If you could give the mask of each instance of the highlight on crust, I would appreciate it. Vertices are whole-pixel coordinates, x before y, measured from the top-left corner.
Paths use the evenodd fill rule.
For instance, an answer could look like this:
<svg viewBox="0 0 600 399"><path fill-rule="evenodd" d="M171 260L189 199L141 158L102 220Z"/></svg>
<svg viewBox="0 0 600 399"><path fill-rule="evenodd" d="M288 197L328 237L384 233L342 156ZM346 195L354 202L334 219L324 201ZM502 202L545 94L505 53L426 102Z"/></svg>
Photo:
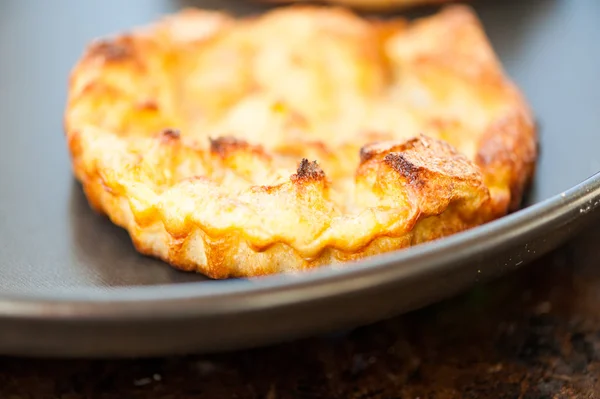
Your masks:
<svg viewBox="0 0 600 399"><path fill-rule="evenodd" d="M415 21L396 20L384 23L366 20L340 7L286 6L252 18L240 19L218 12L189 9L123 35L91 44L72 71L65 115L65 129L75 176L80 180L90 205L128 232L136 249L182 270L198 272L214 278L252 276L301 271L330 264L351 262L384 252L395 251L462 231L502 216L516 208L533 172L536 156L536 135L531 113L519 90L505 75L474 12L466 6L448 6L438 13Z"/></svg>

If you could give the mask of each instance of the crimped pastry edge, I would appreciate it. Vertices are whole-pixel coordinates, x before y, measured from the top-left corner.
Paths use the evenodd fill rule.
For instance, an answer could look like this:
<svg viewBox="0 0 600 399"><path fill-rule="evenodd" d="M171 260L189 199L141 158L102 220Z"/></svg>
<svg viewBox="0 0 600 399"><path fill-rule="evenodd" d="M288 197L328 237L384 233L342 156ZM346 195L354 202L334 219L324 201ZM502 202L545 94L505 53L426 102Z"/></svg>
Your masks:
<svg viewBox="0 0 600 399"><path fill-rule="evenodd" d="M132 204L131 197L115 195L115 191L107 185L106 177L94 162L82 162L82 156L88 149L82 140L93 127L87 126L73 126L68 107L65 123L75 174L82 183L88 200L95 209L108 215L113 222L128 231L137 250L142 253L158 257L181 269L201 272L213 278L223 278L235 276L253 276L307 269L326 264L353 261L370 255L410 246L421 223L421 218L412 222L413 229L393 236L375 234L366 244L352 248L337 248L331 245L309 251L302 248L296 248L288 242L276 242L260 249L253 245L241 234L227 234L221 237L213 237L197 225L178 228L176 233L165 222L164 214L150 215L148 209L137 208ZM504 170L508 180L509 195L504 200L488 201L489 212L487 217L457 224L433 239L469 228L502 215L518 207L523 191L533 175L536 155L535 141L536 137L530 112L517 90L509 81L504 81L505 89L514 91L515 104L511 111L490 125L478 147L476 162L483 172L482 180L493 190L494 183L490 184L487 171ZM71 81L73 87L77 74L86 73L85 58L74 70ZM429 215L429 217L441 219L457 217L451 212L443 212L439 215ZM445 13L464 14L466 9L455 5ZM170 17L170 23L176 21L178 15ZM179 16L187 17L189 10ZM146 34L152 30L144 30Z"/></svg>

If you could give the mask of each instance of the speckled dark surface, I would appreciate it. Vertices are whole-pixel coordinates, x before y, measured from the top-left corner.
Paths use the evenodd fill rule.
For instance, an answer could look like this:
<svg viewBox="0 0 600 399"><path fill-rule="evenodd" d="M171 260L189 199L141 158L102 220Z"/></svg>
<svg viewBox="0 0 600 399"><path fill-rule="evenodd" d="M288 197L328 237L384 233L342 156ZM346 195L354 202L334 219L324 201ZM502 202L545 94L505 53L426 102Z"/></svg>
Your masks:
<svg viewBox="0 0 600 399"><path fill-rule="evenodd" d="M60 398L64 399L103 398L356 398L367 399L422 398L590 398L600 397L600 246L600 226L585 232L559 250L534 264L491 284L480 286L461 296L425 309L351 332L249 351L208 356L194 356L138 360L51 360L0 358L0 398Z"/></svg>

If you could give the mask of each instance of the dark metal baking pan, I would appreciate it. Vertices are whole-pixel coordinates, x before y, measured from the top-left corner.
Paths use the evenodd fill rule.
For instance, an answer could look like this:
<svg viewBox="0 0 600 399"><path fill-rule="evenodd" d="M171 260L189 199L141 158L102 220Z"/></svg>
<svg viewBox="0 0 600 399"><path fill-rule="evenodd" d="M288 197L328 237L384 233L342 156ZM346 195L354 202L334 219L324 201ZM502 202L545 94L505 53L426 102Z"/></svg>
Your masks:
<svg viewBox="0 0 600 399"><path fill-rule="evenodd" d="M295 276L282 275L250 280L210 281L198 275L177 272L161 262L136 254L126 233L91 211L72 175L62 129L68 72L90 39L151 21L190 3L164 0L144 1L105 0L72 2L4 1L0 3L0 353L26 355L95 356L151 355L231 349L265 344L360 325L432 303L482 281L515 269L557 246L584 225L598 219L600 205L600 161L600 23L600 2L593 0L472 1L509 75L522 87L540 123L540 157L536 178L523 210L473 230L407 250L372 258L353 266L326 268ZM252 10L246 2L195 2L204 7Z"/></svg>

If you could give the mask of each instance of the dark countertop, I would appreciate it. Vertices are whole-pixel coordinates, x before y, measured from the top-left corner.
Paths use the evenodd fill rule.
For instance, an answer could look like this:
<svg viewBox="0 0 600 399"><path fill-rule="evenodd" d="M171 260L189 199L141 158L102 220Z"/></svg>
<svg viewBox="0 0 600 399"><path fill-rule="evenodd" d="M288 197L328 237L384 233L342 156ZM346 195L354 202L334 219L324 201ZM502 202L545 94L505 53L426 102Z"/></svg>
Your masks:
<svg viewBox="0 0 600 399"><path fill-rule="evenodd" d="M0 398L7 398L160 398L356 398L367 399L420 398L593 398L600 395L600 265L600 226L585 232L554 253L529 266L490 284L480 286L454 299L390 320L349 332L266 348L218 355L136 360L49 360L0 358Z"/></svg>

